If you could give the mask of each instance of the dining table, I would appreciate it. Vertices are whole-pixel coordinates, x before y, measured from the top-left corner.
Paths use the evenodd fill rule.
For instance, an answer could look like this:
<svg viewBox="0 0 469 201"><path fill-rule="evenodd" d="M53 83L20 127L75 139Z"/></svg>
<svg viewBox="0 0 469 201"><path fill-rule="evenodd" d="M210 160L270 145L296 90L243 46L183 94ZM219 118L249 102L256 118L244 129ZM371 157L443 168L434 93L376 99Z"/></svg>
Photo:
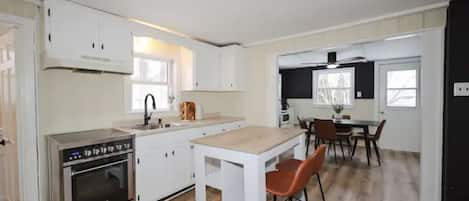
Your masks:
<svg viewBox="0 0 469 201"><path fill-rule="evenodd" d="M370 165L371 149L371 147L370 141L368 137L370 135L369 128L370 127L376 127L378 126L380 122L379 121L369 120L362 120L342 119L331 119L335 125L342 126L349 126L355 128L359 128L363 129L363 135L365 135L365 145L367 157L367 162L369 167ZM307 122L309 126L313 126L314 124L314 120L318 118L310 117L308 118L304 118L303 120Z"/></svg>

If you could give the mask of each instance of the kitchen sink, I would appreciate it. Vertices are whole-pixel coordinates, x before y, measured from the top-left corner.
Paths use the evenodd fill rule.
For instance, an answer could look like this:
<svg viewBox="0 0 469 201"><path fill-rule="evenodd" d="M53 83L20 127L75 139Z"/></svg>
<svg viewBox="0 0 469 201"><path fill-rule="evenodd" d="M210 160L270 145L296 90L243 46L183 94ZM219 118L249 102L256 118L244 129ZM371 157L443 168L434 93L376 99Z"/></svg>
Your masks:
<svg viewBox="0 0 469 201"><path fill-rule="evenodd" d="M183 127L189 124L179 123L170 123L160 124L152 123L154 124L144 125L140 124L130 128L132 129L144 131L148 130L163 129L178 127Z"/></svg>
<svg viewBox="0 0 469 201"><path fill-rule="evenodd" d="M141 125L137 125L133 127L132 128L132 129L141 130L150 130L166 128L170 128L171 126L170 124L162 125L164 124L159 125L157 124L153 124L145 125L139 124Z"/></svg>

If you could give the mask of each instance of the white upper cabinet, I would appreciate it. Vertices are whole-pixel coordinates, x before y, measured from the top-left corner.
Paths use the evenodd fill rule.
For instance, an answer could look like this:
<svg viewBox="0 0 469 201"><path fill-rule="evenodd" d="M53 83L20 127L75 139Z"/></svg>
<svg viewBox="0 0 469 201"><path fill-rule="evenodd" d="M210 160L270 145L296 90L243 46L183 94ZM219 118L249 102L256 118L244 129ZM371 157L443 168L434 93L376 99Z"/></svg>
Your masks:
<svg viewBox="0 0 469 201"><path fill-rule="evenodd" d="M238 45L230 45L232 46L221 47L221 83L223 91L241 91L245 90L246 74L246 67L247 65L245 52L244 48Z"/></svg>
<svg viewBox="0 0 469 201"><path fill-rule="evenodd" d="M60 67L82 69L110 72L129 74L133 73L132 60L132 35L129 28L127 20L91 9L66 0L46 0L44 3L44 12L45 16L44 27L45 44L43 53L44 57L44 68L51 68Z"/></svg>
<svg viewBox="0 0 469 201"><path fill-rule="evenodd" d="M182 65L182 82L183 90L188 91L242 91L245 87L245 74L246 70L245 51L241 46L234 45L221 48L204 44L196 44L190 50L183 47L181 51Z"/></svg>
<svg viewBox="0 0 469 201"><path fill-rule="evenodd" d="M221 87L220 82L220 53L218 47L212 46L207 44L197 43L191 47L190 52L187 48L182 48L181 55L182 60L184 65L182 74L183 90L188 91L219 91Z"/></svg>
<svg viewBox="0 0 469 201"><path fill-rule="evenodd" d="M111 67L110 71L115 70L113 71L128 73L132 73L133 61L132 63L133 51L133 37L130 31L129 25L128 21L124 20L120 18L103 13L100 13L100 23L98 28L99 40L100 43L98 49L100 50L97 57L109 59L109 63L108 67Z"/></svg>

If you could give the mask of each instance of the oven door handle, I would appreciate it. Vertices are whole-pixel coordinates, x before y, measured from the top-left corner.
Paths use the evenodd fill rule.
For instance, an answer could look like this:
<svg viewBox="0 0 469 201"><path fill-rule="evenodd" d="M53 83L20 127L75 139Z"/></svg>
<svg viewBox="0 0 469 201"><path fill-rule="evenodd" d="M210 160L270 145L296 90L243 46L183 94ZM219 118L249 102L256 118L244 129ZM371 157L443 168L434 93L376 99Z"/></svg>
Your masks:
<svg viewBox="0 0 469 201"><path fill-rule="evenodd" d="M72 171L71 176L72 176L88 172L103 168L112 166L123 163L128 162L128 159L124 159L126 160L123 160L107 164L99 166L98 166L91 168L79 171Z"/></svg>

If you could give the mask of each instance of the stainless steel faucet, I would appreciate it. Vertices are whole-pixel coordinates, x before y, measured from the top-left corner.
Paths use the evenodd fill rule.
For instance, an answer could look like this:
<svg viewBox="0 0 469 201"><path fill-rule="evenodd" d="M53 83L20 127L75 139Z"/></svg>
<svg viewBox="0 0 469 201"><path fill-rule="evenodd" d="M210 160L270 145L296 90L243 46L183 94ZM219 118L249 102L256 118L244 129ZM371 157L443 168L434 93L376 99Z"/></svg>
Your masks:
<svg viewBox="0 0 469 201"><path fill-rule="evenodd" d="M149 113L151 114L148 114L147 105L148 97L151 97L153 104L152 102L153 110L156 110L156 104L154 96L151 94L147 94L144 101L144 126L148 126L149 124L150 119L151 121L152 112Z"/></svg>

